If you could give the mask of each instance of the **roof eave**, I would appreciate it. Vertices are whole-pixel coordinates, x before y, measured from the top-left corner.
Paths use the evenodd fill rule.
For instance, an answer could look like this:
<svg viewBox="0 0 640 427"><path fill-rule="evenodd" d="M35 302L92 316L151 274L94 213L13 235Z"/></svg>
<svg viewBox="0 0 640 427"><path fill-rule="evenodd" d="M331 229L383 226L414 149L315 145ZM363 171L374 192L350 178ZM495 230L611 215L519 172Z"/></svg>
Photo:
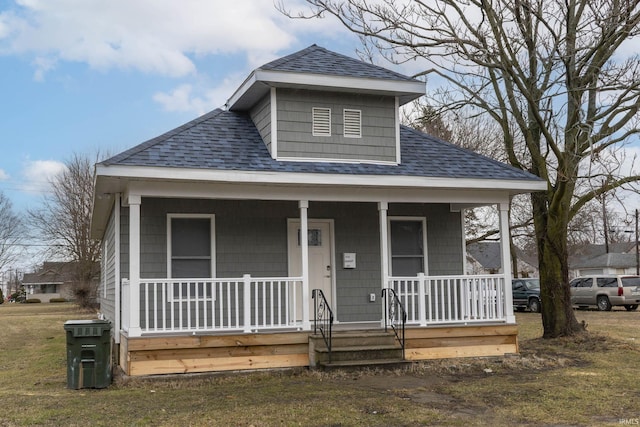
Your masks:
<svg viewBox="0 0 640 427"><path fill-rule="evenodd" d="M502 191L512 195L546 190L546 182L541 180L473 178L453 178L395 175L329 174L323 173L283 172L224 170L197 169L97 164L96 169L96 178L91 227L91 238L102 239L110 213L115 200L114 194L128 191L130 183L136 181L159 181L182 183L192 182L230 184L249 184L291 187L304 187L367 188L379 188L392 190L396 188L408 188L430 190L444 189L451 190L479 190Z"/></svg>
<svg viewBox="0 0 640 427"><path fill-rule="evenodd" d="M341 92L353 92L371 94L378 94L398 97L401 106L424 95L426 91L424 82L413 80L397 80L349 77L332 75L265 70L257 69L250 75L228 100L226 105L229 110L236 111L243 111L248 109L266 94L270 87L277 87L331 90Z"/></svg>

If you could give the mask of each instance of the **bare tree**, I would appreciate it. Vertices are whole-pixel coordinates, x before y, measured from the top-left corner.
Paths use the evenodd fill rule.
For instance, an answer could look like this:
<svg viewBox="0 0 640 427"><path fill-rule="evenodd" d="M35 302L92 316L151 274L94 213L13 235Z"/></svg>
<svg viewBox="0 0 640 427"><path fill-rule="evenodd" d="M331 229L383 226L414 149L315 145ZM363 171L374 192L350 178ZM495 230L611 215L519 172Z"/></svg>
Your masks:
<svg viewBox="0 0 640 427"><path fill-rule="evenodd" d="M14 211L11 201L0 191L0 271L17 260L21 253L20 243L24 236L24 231L22 222L20 218Z"/></svg>
<svg viewBox="0 0 640 427"><path fill-rule="evenodd" d="M590 168L638 133L638 109L640 105L640 61L637 56L624 55L624 44L639 34L640 0L439 0L427 1L307 0L312 11L305 17L335 16L350 30L360 35L364 43L375 48L388 59L395 62L414 60L424 63L423 76L437 76L446 83L434 99L437 106L473 115L486 114L502 128L504 150L511 165L530 171L547 182L547 190L532 195L531 199L540 269L544 337L572 335L585 329L576 319L571 306L568 284L568 224L586 204L612 189L637 182L640 178L635 173L623 177L612 171L605 183L584 187L580 183L604 172ZM583 176L582 170L593 171Z"/></svg>
<svg viewBox="0 0 640 427"><path fill-rule="evenodd" d="M94 304L97 290L97 278L99 274L100 246L99 242L90 238L90 219L94 186L93 177L93 165L95 161L86 156L75 154L65 165L65 169L51 180L52 193L44 197L41 207L28 212L29 222L40 234L43 239L49 241L52 254L73 262L68 265L73 269L74 294L80 305L87 307Z"/></svg>

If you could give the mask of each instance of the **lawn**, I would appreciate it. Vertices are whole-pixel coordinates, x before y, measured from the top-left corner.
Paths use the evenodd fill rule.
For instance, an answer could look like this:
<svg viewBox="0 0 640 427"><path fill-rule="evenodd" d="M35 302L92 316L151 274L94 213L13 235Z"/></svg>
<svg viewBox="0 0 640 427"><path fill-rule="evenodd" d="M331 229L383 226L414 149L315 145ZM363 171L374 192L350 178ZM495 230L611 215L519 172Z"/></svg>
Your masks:
<svg viewBox="0 0 640 427"><path fill-rule="evenodd" d="M520 354L504 358L454 359L415 364L405 371L371 371L322 373L306 370L144 379L119 379L106 390L70 390L66 388L66 363L64 322L69 319L91 318L91 314L79 311L71 304L2 304L0 310L0 426L65 426L108 425L161 426L206 425L271 426L276 425L329 426L504 425L615 425L640 423L640 313L615 310L611 312L576 311L578 319L587 323L590 333L574 339L541 340L540 314L517 313L520 329Z"/></svg>

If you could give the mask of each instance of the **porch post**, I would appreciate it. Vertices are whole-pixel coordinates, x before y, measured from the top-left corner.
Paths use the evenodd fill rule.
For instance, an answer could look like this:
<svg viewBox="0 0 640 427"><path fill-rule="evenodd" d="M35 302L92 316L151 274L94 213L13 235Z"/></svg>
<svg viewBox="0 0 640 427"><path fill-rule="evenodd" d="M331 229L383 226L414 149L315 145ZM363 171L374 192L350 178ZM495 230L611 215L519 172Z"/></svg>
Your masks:
<svg viewBox="0 0 640 427"><path fill-rule="evenodd" d="M307 200L299 200L300 216L300 234L301 256L301 268L303 284L302 289L302 324L303 330L311 330L309 307L310 307L309 272L308 234L308 206L309 204Z"/></svg>
<svg viewBox="0 0 640 427"><path fill-rule="evenodd" d="M389 279L388 237L387 218L388 202L379 202L378 205L379 212L380 230L381 270L381 289L387 288ZM385 318L388 314L384 312L384 302L381 297L381 306L382 314L381 325L384 326Z"/></svg>
<svg viewBox="0 0 640 427"><path fill-rule="evenodd" d="M120 344L121 316L121 292L122 286L120 266L121 258L121 249L120 245L121 231L121 193L115 194L114 209L114 271L115 278L114 282L115 300L115 314L114 337L116 344Z"/></svg>
<svg viewBox="0 0 640 427"><path fill-rule="evenodd" d="M379 210L380 226L380 234L381 256L381 267L382 285L382 289L388 286L389 269L388 260L389 262L388 253L388 237L387 218L388 202L379 202L378 206Z"/></svg>
<svg viewBox="0 0 640 427"><path fill-rule="evenodd" d="M511 267L510 241L509 218L509 203L499 203L500 232L500 236L502 260L502 267L504 278L504 293L505 303L504 305L506 322L516 324L515 316L513 312L512 290L511 279L512 274Z"/></svg>
<svg viewBox="0 0 640 427"><path fill-rule="evenodd" d="M140 213L141 197L138 195L128 195L129 213L129 279L130 283L128 296L129 300L129 330L128 332L130 337L136 337L141 336L140 319L140 293L139 289L140 285Z"/></svg>

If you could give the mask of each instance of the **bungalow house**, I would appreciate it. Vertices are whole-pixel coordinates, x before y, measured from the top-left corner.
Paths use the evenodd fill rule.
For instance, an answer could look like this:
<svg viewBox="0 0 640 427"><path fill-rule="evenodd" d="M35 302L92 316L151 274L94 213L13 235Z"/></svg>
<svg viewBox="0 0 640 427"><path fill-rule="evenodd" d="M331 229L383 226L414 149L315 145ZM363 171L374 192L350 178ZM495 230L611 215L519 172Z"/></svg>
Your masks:
<svg viewBox="0 0 640 427"><path fill-rule="evenodd" d="M502 267L501 256L501 246L500 242L490 241L481 241L467 244L466 249L467 264L466 271L467 274L493 274L501 272ZM514 277L538 277L538 262L537 257L527 253L518 247L515 247L515 257L517 261L517 271L512 271Z"/></svg>
<svg viewBox="0 0 640 427"><path fill-rule="evenodd" d="M34 273L25 273L23 277L22 284L25 288L27 299L38 299L47 304L51 299L60 298L64 298L68 300L72 300L76 297L74 293L77 285L77 266L75 262L44 262ZM95 267L97 273L97 264Z"/></svg>
<svg viewBox="0 0 640 427"><path fill-rule="evenodd" d="M465 276L464 208L486 204L500 211L502 241L508 242L508 208L511 195L545 189L544 183L532 175L400 125L399 107L425 94L424 82L313 45L255 69L232 95L223 109L217 109L96 165L92 236L103 241L103 272L100 292L102 316L112 321L120 365L127 375L139 375L312 366L324 363L351 363L343 344L365 350L373 335L387 341L379 346L402 348L401 359L414 360L446 357L500 355L517 351L517 329L512 309L508 244L501 248L502 274Z"/></svg>
<svg viewBox="0 0 640 427"><path fill-rule="evenodd" d="M617 242L608 244L608 248L601 244L591 244L576 246L571 249L571 255L569 258L569 269L571 278L586 275L617 274L627 274L636 275L638 267L638 257L636 251L636 246L634 242Z"/></svg>

